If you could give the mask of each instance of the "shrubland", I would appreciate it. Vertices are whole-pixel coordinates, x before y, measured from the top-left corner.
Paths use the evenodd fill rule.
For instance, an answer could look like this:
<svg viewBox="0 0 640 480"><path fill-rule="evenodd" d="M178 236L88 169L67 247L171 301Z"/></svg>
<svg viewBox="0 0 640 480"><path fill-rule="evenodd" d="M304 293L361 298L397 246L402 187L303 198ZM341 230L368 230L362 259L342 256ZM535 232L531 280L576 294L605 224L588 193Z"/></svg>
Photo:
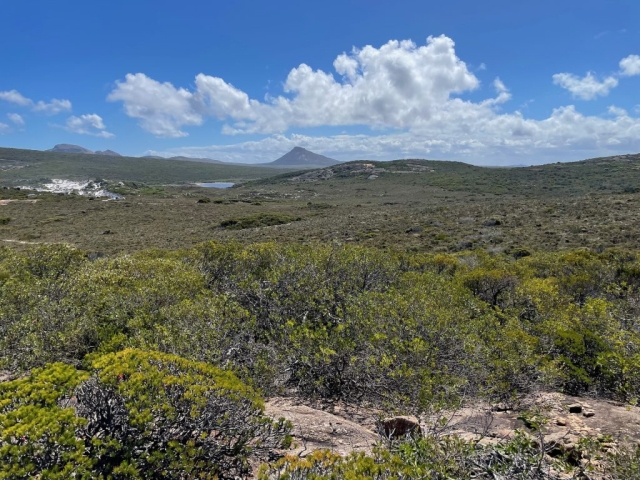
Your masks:
<svg viewBox="0 0 640 480"><path fill-rule="evenodd" d="M509 404L530 391L549 390L636 403L640 393L640 254L624 250L491 254L481 250L454 253L424 254L354 246L251 244L209 242L181 251L150 250L100 259L65 245L37 246L21 251L0 249L0 368L18 378L0 385L0 478L67 478L72 471L77 477L132 478L171 478L227 478L247 474L249 458L266 458L267 451L287 441L287 424L265 419L260 398L292 393L305 400L344 401L422 417L457 406L470 397ZM319 454L306 460L283 460L264 471L268 478L471 478L488 463L508 473L533 460L526 438L504 446L505 452L475 449L467 456L468 445L427 436L421 440L380 449L370 457L359 454L344 459ZM621 471L638 468L637 454L631 451L616 457ZM437 476L419 476L420 468ZM554 478L540 476L504 478Z"/></svg>
<svg viewBox="0 0 640 480"><path fill-rule="evenodd" d="M421 254L354 246L249 245L208 242L183 251L152 250L99 259L65 245L38 246L22 251L0 249L0 367L18 379L0 384L0 478L67 478L72 471L77 477L132 478L161 478L228 478L248 473L249 458L266 458L267 451L287 441L287 425L264 418L260 397L292 393L306 400L345 401L419 416L454 407L471 397L509 404L530 391L552 390L635 403L640 395L640 256L625 250L492 254L480 250L446 254ZM490 464L498 472L533 471L536 447L525 438L503 445L502 453L449 439L429 437L379 448L372 455L356 454L345 459L319 453L305 460L285 459L264 469L264 478L472 478ZM638 468L637 452L629 451L615 458L620 471ZM554 478L548 475L505 478Z"/></svg>
<svg viewBox="0 0 640 480"><path fill-rule="evenodd" d="M594 394L631 402L640 395L640 340L637 321L640 305L640 258L634 252L611 250L598 254L584 250L517 257L476 251L437 255L391 252L356 246L286 246L266 243L246 246L211 242L183 251L152 250L109 258L90 259L70 246L39 246L23 252L4 249L0 255L1 362L4 370L23 371L57 361L80 367L87 354L116 352L128 347L156 350L228 368L269 396L292 389L307 397L346 398L418 408L422 399L453 398L459 393L505 398L537 388L559 389L570 394Z"/></svg>
<svg viewBox="0 0 640 480"><path fill-rule="evenodd" d="M155 248L177 250L208 241L252 243L338 243L425 253L451 253L482 248L492 253L526 251L551 252L584 248L599 251L614 248L636 249L640 228L639 202L640 156L636 155L524 168L482 168L460 163L407 160L370 164L385 170L372 180L356 168L370 162L352 162L342 165L331 178L310 181L296 180L302 172L264 178L279 172L273 169L152 159L122 159L97 163L91 157L46 153L0 151L0 157L11 162L10 154L18 154L25 167L2 171L4 161L0 158L0 217L11 219L0 227L0 243L17 247L34 243L68 243L95 254L114 255ZM86 196L34 192L14 187L41 183L53 178L105 181L107 188L124 196L124 200L108 201ZM237 185L229 189L202 188L186 182L258 177L263 180Z"/></svg>

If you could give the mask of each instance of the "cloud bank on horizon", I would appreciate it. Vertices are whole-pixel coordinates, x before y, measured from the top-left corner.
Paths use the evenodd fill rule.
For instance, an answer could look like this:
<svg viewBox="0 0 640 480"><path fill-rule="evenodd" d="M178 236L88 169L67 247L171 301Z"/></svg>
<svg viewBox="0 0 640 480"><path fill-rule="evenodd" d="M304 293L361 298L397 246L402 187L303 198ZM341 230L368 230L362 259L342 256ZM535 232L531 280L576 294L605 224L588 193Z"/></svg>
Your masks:
<svg viewBox="0 0 640 480"><path fill-rule="evenodd" d="M620 153L640 150L640 114L611 105L603 115L584 114L572 103L555 107L545 119L528 118L521 110L505 111L512 97L507 85L497 76L492 83L493 94L482 97L481 81L457 54L453 38L429 36L424 44L418 45L410 40L391 40L377 48L370 45L339 54L333 62L334 72L325 72L303 63L291 70L282 85L283 94L257 99L221 78L201 73L195 76L193 86L186 88L152 78L144 73L129 73L115 84L106 100L122 104L124 114L136 120L143 130L157 137L170 138L188 137L190 128L204 128L209 119L223 122L222 133L234 140L226 145L185 146L164 151L148 150L151 154L203 156L230 161L267 161L296 145L341 158L361 158L382 159L420 157L508 161L543 157L547 159L583 158L594 153ZM554 74L548 82L568 91L572 100L587 101L606 96L622 82L638 81L640 74L640 55L630 55L617 61L616 71L603 77L588 71L585 76L564 72ZM12 90L0 93L0 100L46 115L55 115L72 109L70 100L33 101ZM61 127L70 132L110 138L101 116L92 115L70 116ZM367 132L314 135L303 130L318 127L367 127ZM10 117L15 127L25 124L21 116ZM13 127L0 122L0 133L7 133ZM258 140L240 141L242 135L260 136Z"/></svg>

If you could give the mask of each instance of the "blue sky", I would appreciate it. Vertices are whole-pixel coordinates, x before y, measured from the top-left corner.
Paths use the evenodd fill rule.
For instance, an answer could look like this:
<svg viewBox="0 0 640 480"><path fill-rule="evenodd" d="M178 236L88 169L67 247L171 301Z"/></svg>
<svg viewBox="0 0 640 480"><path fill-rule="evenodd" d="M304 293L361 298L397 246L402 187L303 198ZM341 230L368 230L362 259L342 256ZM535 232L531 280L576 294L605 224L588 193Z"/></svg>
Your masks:
<svg viewBox="0 0 640 480"><path fill-rule="evenodd" d="M46 149L57 143L74 143L96 150L112 149L128 155L148 154L202 156L232 161L260 162L272 160L297 145L341 159L441 158L484 164L542 163L640 151L640 3L636 0L503 0L431 2L419 1L233 1L45 1L23 0L3 4L3 25L0 36L0 146Z"/></svg>

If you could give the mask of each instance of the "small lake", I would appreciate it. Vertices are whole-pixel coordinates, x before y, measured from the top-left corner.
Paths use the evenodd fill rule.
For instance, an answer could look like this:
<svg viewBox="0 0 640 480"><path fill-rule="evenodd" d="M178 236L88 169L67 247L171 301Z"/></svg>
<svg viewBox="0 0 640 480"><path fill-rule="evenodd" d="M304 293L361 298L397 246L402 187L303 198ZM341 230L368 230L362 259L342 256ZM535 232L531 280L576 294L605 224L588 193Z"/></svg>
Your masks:
<svg viewBox="0 0 640 480"><path fill-rule="evenodd" d="M234 183L224 182L215 182L213 183L196 183L197 186L208 188L221 188L221 189L233 187Z"/></svg>

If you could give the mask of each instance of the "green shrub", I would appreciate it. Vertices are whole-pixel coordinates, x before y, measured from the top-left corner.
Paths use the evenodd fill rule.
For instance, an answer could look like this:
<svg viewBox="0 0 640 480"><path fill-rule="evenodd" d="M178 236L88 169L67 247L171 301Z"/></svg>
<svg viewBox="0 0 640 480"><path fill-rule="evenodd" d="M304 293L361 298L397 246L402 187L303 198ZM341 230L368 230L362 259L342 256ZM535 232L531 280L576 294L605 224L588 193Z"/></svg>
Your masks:
<svg viewBox="0 0 640 480"><path fill-rule="evenodd" d="M610 463L610 474L617 479L633 479L640 478L640 446L634 447L622 447L619 451L612 455Z"/></svg>
<svg viewBox="0 0 640 480"><path fill-rule="evenodd" d="M72 408L66 407L62 400L89 375L68 365L57 363L49 365L45 368L33 370L28 377L0 384L0 479L13 480L29 479L37 477L62 480L74 477L81 478L89 478L96 460L86 455L86 443L75 434L84 428L85 421L76 416Z"/></svg>
<svg viewBox="0 0 640 480"><path fill-rule="evenodd" d="M308 202L307 204L307 208L317 210L324 210L334 208L331 204L319 202L315 203L316 202Z"/></svg>
<svg viewBox="0 0 640 480"><path fill-rule="evenodd" d="M89 352L111 353L129 347L162 351L230 368L245 381L272 396L292 387L305 397L350 398L414 409L442 397L454 399L462 387L468 395L486 394L503 401L537 388L615 397L627 401L640 397L640 339L637 333L640 299L639 260L634 252L533 254L517 260L510 254L491 255L478 251L450 254L403 253L350 245L343 246L207 243L184 252L144 251L136 254L90 261L83 253L66 246L37 246L20 252L7 248L0 250L0 368L18 372L58 361L78 366Z"/></svg>
<svg viewBox="0 0 640 480"><path fill-rule="evenodd" d="M197 295L203 288L202 278L194 268L163 253L147 252L133 256L89 262L81 253L68 248L50 247L38 247L27 254L9 258L6 267L16 274L4 284L0 297L0 334L0 364L12 370L23 370L58 361L79 365L84 356L109 342L114 336L128 332L144 331L156 322L163 307Z"/></svg>
<svg viewBox="0 0 640 480"><path fill-rule="evenodd" d="M93 375L59 363L35 370L26 378L0 384L0 479L53 478L154 478L165 479L194 478L229 479L247 475L249 456L261 458L274 448L286 445L288 426L283 420L275 423L263 416L263 404L257 393L245 385L232 373L201 363L192 362L172 355L135 350L97 356L90 362Z"/></svg>
<svg viewBox="0 0 640 480"><path fill-rule="evenodd" d="M222 221L220 224L220 228L232 229L236 230L261 227L271 226L285 224L301 220L301 218L283 214L276 214L262 213L238 218L234 218Z"/></svg>

